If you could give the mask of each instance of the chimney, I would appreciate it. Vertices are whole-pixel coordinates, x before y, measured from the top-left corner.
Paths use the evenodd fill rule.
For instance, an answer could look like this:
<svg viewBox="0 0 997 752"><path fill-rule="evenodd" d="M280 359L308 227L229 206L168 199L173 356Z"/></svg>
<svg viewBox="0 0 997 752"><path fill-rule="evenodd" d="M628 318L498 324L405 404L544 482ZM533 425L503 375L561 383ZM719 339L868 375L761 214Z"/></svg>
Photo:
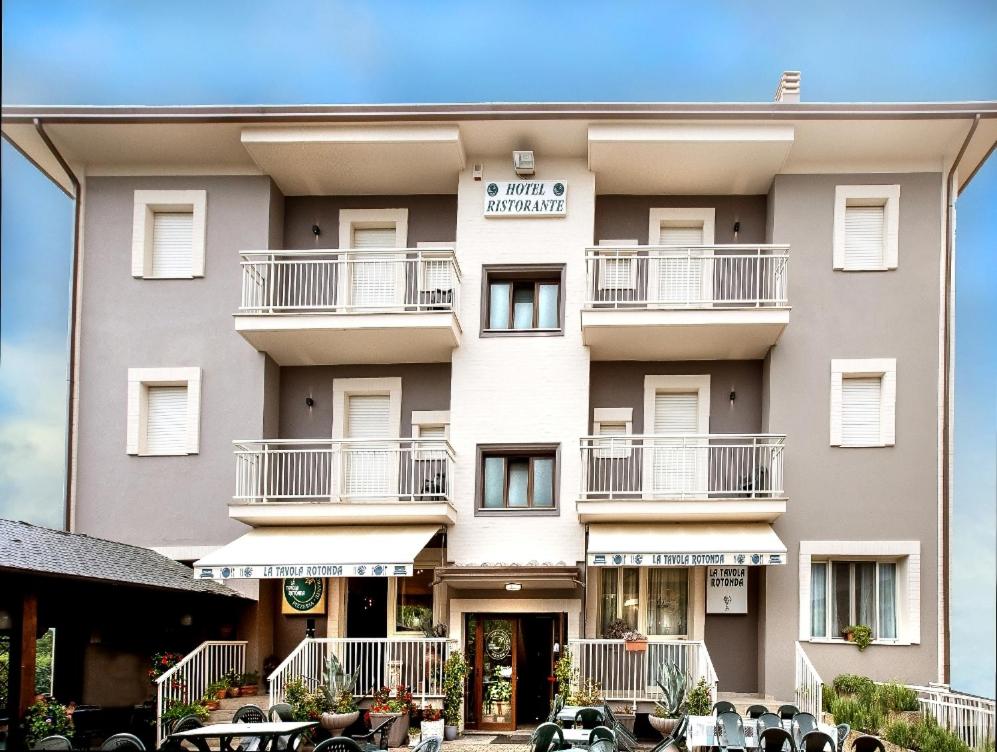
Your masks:
<svg viewBox="0 0 997 752"><path fill-rule="evenodd" d="M801 75L800 71L783 71L775 94L774 101L780 103L800 103L800 85Z"/></svg>

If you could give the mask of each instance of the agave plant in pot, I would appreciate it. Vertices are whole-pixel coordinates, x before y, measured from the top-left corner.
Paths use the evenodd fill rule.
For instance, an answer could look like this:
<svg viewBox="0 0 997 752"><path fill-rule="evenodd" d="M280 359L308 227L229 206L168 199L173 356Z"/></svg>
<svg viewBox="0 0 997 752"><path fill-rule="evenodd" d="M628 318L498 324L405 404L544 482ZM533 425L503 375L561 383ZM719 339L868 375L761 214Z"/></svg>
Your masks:
<svg viewBox="0 0 997 752"><path fill-rule="evenodd" d="M687 687L687 677L673 662L662 662L657 669L656 683L661 691L661 700L657 701L655 709L648 719L651 726L664 736L671 734L677 723L684 705Z"/></svg>
<svg viewBox="0 0 997 752"><path fill-rule="evenodd" d="M359 674L359 669L351 674L346 672L335 655L330 655L324 667L323 683L320 689L323 695L326 711L321 714L321 726L333 736L341 736L343 731L359 719L359 707L353 693Z"/></svg>

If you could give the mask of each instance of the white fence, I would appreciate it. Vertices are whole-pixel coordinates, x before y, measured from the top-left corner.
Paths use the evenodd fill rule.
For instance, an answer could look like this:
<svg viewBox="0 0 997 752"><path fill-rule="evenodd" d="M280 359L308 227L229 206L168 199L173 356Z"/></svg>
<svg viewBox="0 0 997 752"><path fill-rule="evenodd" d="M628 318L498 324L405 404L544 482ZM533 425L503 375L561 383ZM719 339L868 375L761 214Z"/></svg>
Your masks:
<svg viewBox="0 0 997 752"><path fill-rule="evenodd" d="M246 641L206 641L184 657L181 661L156 679L157 691L156 717L157 747L161 745L165 734L162 722L162 714L173 703L192 703L202 699L209 684L219 680L226 672L233 671L241 675L245 672Z"/></svg>
<svg viewBox="0 0 997 752"><path fill-rule="evenodd" d="M818 718L822 718L823 702L823 682L800 643L796 641L795 646L795 704L802 711L810 713Z"/></svg>
<svg viewBox="0 0 997 752"><path fill-rule="evenodd" d="M653 638L648 641L646 651L629 651L622 639L580 639L568 640L574 667L580 680L598 681L604 699L608 701L651 701L662 697L656 682L659 666L670 661L689 677L691 689L702 677L709 686L712 698L716 700L717 678L708 650L702 641L680 640L658 640Z"/></svg>
<svg viewBox="0 0 997 752"><path fill-rule="evenodd" d="M322 681L324 668L330 655L335 655L346 672L360 671L355 693L359 697L368 696L381 687L403 685L410 688L414 696L424 700L443 696L443 668L450 646L446 638L307 638L274 671L268 678L271 705L284 701L287 682L300 678L311 691L317 688Z"/></svg>
<svg viewBox="0 0 997 752"><path fill-rule="evenodd" d="M783 495L783 455L785 436L716 434L680 435L589 436L580 440L583 465L581 499L698 498L769 498Z"/></svg>
<svg viewBox="0 0 997 752"><path fill-rule="evenodd" d="M962 693L953 692L944 687L911 686L917 693L921 709L927 715L934 718L940 725L959 736L962 741L972 748L982 749L987 742L993 743L995 730L995 700Z"/></svg>
<svg viewBox="0 0 997 752"><path fill-rule="evenodd" d="M733 245L700 246L602 246L586 249L587 279L587 308L705 308L783 307L788 305L789 245Z"/></svg>
<svg viewBox="0 0 997 752"><path fill-rule="evenodd" d="M247 251L241 253L242 289L240 312L251 314L459 311L460 271L452 249L430 249L312 250L308 251Z"/></svg>
<svg viewBox="0 0 997 752"><path fill-rule="evenodd" d="M342 440L276 440L235 442L236 484L234 499L251 503L275 501L325 501L390 499L402 501L426 501L449 500L451 496L454 454L451 446L445 439L346 439Z"/></svg>

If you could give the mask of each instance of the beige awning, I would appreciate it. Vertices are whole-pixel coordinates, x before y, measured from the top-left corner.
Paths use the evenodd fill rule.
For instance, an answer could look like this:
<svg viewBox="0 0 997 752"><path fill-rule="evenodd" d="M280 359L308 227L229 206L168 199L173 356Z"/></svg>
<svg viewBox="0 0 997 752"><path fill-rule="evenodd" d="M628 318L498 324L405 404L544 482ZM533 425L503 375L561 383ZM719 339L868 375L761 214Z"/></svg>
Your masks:
<svg viewBox="0 0 997 752"><path fill-rule="evenodd" d="M409 526L263 527L254 529L194 563L195 577L206 579L252 579L306 577L358 577L411 576L415 558L438 530L438 526L428 525Z"/></svg>
<svg viewBox="0 0 997 752"><path fill-rule="evenodd" d="M703 524L590 525L586 560L590 566L657 566L778 565L785 564L787 549L768 523L718 523Z"/></svg>

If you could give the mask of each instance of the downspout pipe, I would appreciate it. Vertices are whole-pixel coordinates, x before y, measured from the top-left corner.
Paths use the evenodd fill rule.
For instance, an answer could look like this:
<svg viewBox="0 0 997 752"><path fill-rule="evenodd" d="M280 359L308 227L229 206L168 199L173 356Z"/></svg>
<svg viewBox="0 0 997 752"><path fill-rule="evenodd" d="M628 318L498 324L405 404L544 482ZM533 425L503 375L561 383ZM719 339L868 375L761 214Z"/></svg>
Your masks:
<svg viewBox="0 0 997 752"><path fill-rule="evenodd" d="M958 189L955 183L956 172L981 120L981 114L977 112L948 173L946 182L945 241L945 258L943 300L943 347L942 476L942 599L945 607L943 633L942 682L947 685L951 682L950 577L951 568L950 519L952 472L951 464L952 430L950 415L952 407L952 376L954 299L952 293L954 277L954 245L953 230Z"/></svg>
<svg viewBox="0 0 997 752"><path fill-rule="evenodd" d="M76 375L77 312L79 289L79 254L81 230L81 183L46 132L40 118L34 118L33 123L37 133L64 171L73 186L74 215L69 322L69 349L67 383L67 423L65 453L66 466L65 471L64 508L63 523L65 531L71 530L72 520L73 458Z"/></svg>

